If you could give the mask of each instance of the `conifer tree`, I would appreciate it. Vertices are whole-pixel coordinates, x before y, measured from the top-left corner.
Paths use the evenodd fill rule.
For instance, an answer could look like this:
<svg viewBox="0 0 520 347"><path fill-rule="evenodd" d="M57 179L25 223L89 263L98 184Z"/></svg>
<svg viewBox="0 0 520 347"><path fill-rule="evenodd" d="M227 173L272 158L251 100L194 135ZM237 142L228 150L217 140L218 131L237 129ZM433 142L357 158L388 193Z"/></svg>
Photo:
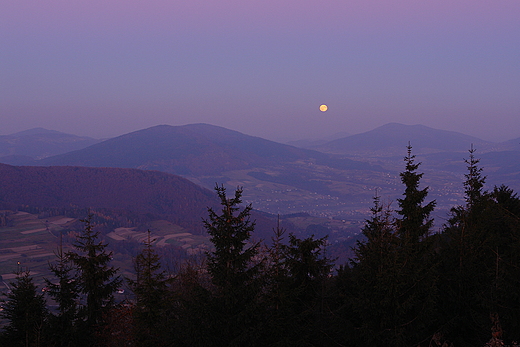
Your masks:
<svg viewBox="0 0 520 347"><path fill-rule="evenodd" d="M480 192L482 186L478 185L472 200L468 195L466 206L457 208L456 213L444 231L448 243L443 247L444 271L447 283L445 287L450 291L446 295L447 306L444 310L451 319L453 327L452 333L455 344L482 345L489 339L488 332L493 324L499 323L504 328L502 338L507 342L518 340L520 336L520 299L517 289L520 284L519 278L520 272L518 265L520 260L520 213L519 209L520 201L514 192L505 186L497 187L491 192ZM474 170L476 166L468 164L468 171ZM466 175L468 182L473 176Z"/></svg>
<svg viewBox="0 0 520 347"><path fill-rule="evenodd" d="M492 208L487 215L488 223L486 227L492 235L489 246L489 263L487 267L488 275L491 279L489 283L490 300L489 309L492 315L496 315L503 328L503 337L506 342L520 341L520 295L518 290L520 283L520 199L514 191L506 186L494 187L490 195L492 203Z"/></svg>
<svg viewBox="0 0 520 347"><path fill-rule="evenodd" d="M47 293L58 305L58 311L57 315L51 314L49 318L49 339L51 344L55 346L75 346L78 341L77 329L78 311L77 301L79 297L80 288L72 266L68 258L66 257L60 244L57 254L57 262L49 265L51 271L57 279L57 283L45 278L46 285L48 289Z"/></svg>
<svg viewBox="0 0 520 347"><path fill-rule="evenodd" d="M166 271L161 269L160 257L154 249L152 244L154 240L150 236L150 231L148 231L148 237L145 243L145 247L135 259L134 267L137 275L136 280L128 280L136 299L136 306L133 312L137 343L141 346L159 346L165 344L165 336L168 327L167 320L167 309L169 304L168 277Z"/></svg>
<svg viewBox="0 0 520 347"><path fill-rule="evenodd" d="M372 214L371 218L366 220L361 232L366 239L358 240L354 249L355 258L351 260L353 288L353 292L348 294L351 298L351 304L356 318L353 323L357 328L359 340L358 344L377 346L396 345L395 339L401 332L395 327L400 325L399 298L402 287L399 276L400 265L398 261L399 243L390 209L381 205L380 198L377 194L374 198L374 205L371 209Z"/></svg>
<svg viewBox="0 0 520 347"><path fill-rule="evenodd" d="M397 219L399 237L405 242L418 243L423 237L427 236L433 224L433 219L430 219L430 214L434 209L436 202L432 201L423 206L423 204L428 193L428 187L419 190L419 184L423 174L416 172L421 163L415 163L415 155L411 154L412 147L408 143L407 150L407 155L404 159L406 164L405 171L400 173L401 181L405 185L404 198L397 199L400 209L396 212L402 217Z"/></svg>
<svg viewBox="0 0 520 347"><path fill-rule="evenodd" d="M465 192L465 205L452 208L448 222L443 231L443 243L441 249L442 266L441 270L443 282L439 285L443 288L440 308L445 321L443 329L446 335L455 343L459 345L483 345L488 339L487 335L489 324L489 310L484 304L485 291L484 287L489 281L489 276L487 276L485 255L490 234L485 221L489 216L486 212L486 206L490 207L489 193L482 191L486 179L482 175L482 168L478 166L480 160L474 157L475 150L472 145L469 151L469 158L464 160L467 165L467 171L463 184Z"/></svg>
<svg viewBox="0 0 520 347"><path fill-rule="evenodd" d="M169 297L172 303L168 318L172 318L168 323L169 327L168 331L169 343L170 346L218 346L219 335L221 332L214 333L221 325L226 324L221 313L215 303L215 299L208 276L206 267L202 264L197 264L190 262L186 262L172 280L171 293Z"/></svg>
<svg viewBox="0 0 520 347"><path fill-rule="evenodd" d="M401 181L405 187L403 198L397 199L399 207L397 211L399 217L395 220L399 246L396 251L396 279L401 287L398 291L399 299L398 304L400 327L403 335L398 337L398 344L405 342L411 344L416 344L434 334L436 327L436 303L437 267L438 261L433 251L433 239L429 237L433 224L433 220L430 216L434 209L436 204L435 200L425 203L428 193L428 187L419 190L420 181L424 173L417 173L420 163L415 163L415 155L412 155L412 147L409 142L407 149L407 155L404 159L405 163L405 170L400 173Z"/></svg>
<svg viewBox="0 0 520 347"><path fill-rule="evenodd" d="M469 158L464 160L467 165L468 172L464 175L466 179L464 183L465 191L465 198L467 205L467 209L470 210L480 201L483 195L482 189L485 183L486 177L482 175L482 168L478 166L480 159L476 159L474 155L476 148L475 150L472 144L469 153Z"/></svg>
<svg viewBox="0 0 520 347"><path fill-rule="evenodd" d="M234 198L226 198L226 189L222 186L217 186L215 189L220 199L222 207L222 214L218 215L213 209L209 208L209 220L205 220L204 224L214 246L215 250L207 254L208 260L208 270L212 277L212 280L215 285L224 289L231 289L238 288L249 283L256 275L258 268L253 266L253 258L258 254L258 244L248 246L247 244L254 230L255 222L250 220L251 205L245 206L241 212L239 206L242 202L241 198L242 192L240 188L236 190Z"/></svg>
<svg viewBox="0 0 520 347"><path fill-rule="evenodd" d="M283 262L284 266L287 270L287 275L291 284L292 296L301 302L302 305L309 303L319 295L321 283L330 273L332 266L331 260L324 256L324 248L326 244L326 237L315 239L313 235L304 239L300 239L289 233L289 244L283 247L285 257Z"/></svg>
<svg viewBox="0 0 520 347"><path fill-rule="evenodd" d="M240 210L242 192L241 188L236 189L234 198L227 198L225 187L216 185L215 189L220 199L222 207L221 214L217 214L212 208L208 209L209 219L204 221L204 225L214 246L214 250L207 253L207 265L209 274L216 290L214 304L216 323L227 322L223 325L218 323L215 327L215 343L220 345L239 344L247 343L242 339L251 339L244 333L254 325L254 309L255 299L260 290L258 281L259 265L254 261L258 253L258 243L253 244L249 243L255 224L250 218L252 206L248 205Z"/></svg>
<svg viewBox="0 0 520 347"><path fill-rule="evenodd" d="M317 239L313 236L303 239L299 239L293 234L289 234L288 244L283 242L286 229L280 227L279 222L274 231L273 244L267 247L267 268L263 277L264 283L263 294L261 299L264 316L263 332L258 345L289 346L327 345L329 336L323 331L330 328L325 322L326 302L326 281L329 277L333 262L325 256L326 237Z"/></svg>
<svg viewBox="0 0 520 347"><path fill-rule="evenodd" d="M272 246L267 249L268 253L268 259L269 263L267 267L266 282L268 295L268 299L273 305L272 309L275 311L279 310L282 303L285 300L283 291L281 287L283 281L287 276L287 270L284 266L284 249L283 245L284 235L286 233L286 229L280 226L280 217L278 214L277 227L273 229L274 235L272 238Z"/></svg>
<svg viewBox="0 0 520 347"><path fill-rule="evenodd" d="M80 293L84 295L85 301L80 313L84 320L84 342L89 345L95 344L95 333L100 329L103 324L103 315L108 312L114 301L114 294L117 290L122 282L121 278L117 275L118 269L109 265L112 257L112 253L106 251L107 244L99 240L99 232L95 231L91 222L93 215L89 214L87 218L81 221L85 224L83 232L78 236L76 241L73 245L77 251L72 251L65 253L75 266L77 270L78 285L80 289Z"/></svg>
<svg viewBox="0 0 520 347"><path fill-rule="evenodd" d="M384 208L380 200L380 197L376 195L373 199L375 204L371 209L372 214L371 218L366 220L364 226L361 231L365 239L357 241L354 250L355 258L352 262L353 266L358 267L362 266L373 270L378 275L382 275L386 272L385 267L390 263L388 257L395 253L396 241L396 234L393 227L394 223L389 208ZM367 280L379 277L369 274Z"/></svg>
<svg viewBox="0 0 520 347"><path fill-rule="evenodd" d="M0 340L2 346L22 346L26 347L43 345L43 334L47 316L46 303L42 293L38 293L35 285L29 271L28 271L18 272L15 282L11 283L12 291L7 294L7 299L2 302L3 309L0 313L1 317L7 319L8 323L5 327Z"/></svg>
<svg viewBox="0 0 520 347"><path fill-rule="evenodd" d="M406 169L400 174L402 182L405 186L404 197L398 200L399 208L396 212L401 216L393 220L388 209L383 209L377 196L374 199L374 206L372 210L372 218L368 220L362 231L367 240L358 242L355 252L357 258L353 263L352 275L355 281L354 306L361 317L360 328L363 345L390 346L416 345L434 333L436 284L435 259L432 250L432 244L428 236L433 220L429 217L435 205L434 201L423 206L429 189L418 189L422 173L416 172L420 164L415 163L415 156L411 154L411 146L407 145Z"/></svg>
<svg viewBox="0 0 520 347"><path fill-rule="evenodd" d="M326 283L332 268L332 261L325 254L327 237L316 239L313 235L304 239L300 239L290 233L288 245L282 245L283 259L283 266L286 278L282 279L285 301L283 306L286 332L282 344L287 345L302 346L306 345L313 346L320 345L329 338L324 332L325 317L326 305L325 299Z"/></svg>

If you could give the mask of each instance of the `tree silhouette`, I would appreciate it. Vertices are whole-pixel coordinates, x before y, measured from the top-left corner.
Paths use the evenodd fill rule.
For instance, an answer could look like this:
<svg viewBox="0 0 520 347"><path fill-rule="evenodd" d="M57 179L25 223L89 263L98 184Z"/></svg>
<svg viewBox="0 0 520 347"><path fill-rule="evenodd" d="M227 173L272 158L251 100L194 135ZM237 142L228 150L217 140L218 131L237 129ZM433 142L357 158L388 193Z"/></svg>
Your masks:
<svg viewBox="0 0 520 347"><path fill-rule="evenodd" d="M151 234L148 229L148 237L145 243L144 249L139 253L135 259L134 266L136 273L136 280L127 279L135 295L136 305L133 311L134 321L134 325L137 341L140 346L159 346L165 343L164 335L167 331L167 310L170 303L168 285L168 277L166 272L161 269L160 257L155 251L152 244Z"/></svg>
<svg viewBox="0 0 520 347"><path fill-rule="evenodd" d="M407 155L404 159L406 164L405 171L400 173L401 181L405 185L404 198L397 199L400 209L396 211L401 217L397 219L398 227L398 233L402 241L416 243L420 241L423 237L427 236L433 224L433 220L429 218L431 213L434 209L436 202L432 201L423 206L424 201L428 194L428 187L419 190L419 184L423 174L416 172L421 163L415 163L415 155L411 154L412 147L408 143L407 150Z"/></svg>
<svg viewBox="0 0 520 347"><path fill-rule="evenodd" d="M85 302L80 313L84 319L85 339L85 343L89 344L93 344L95 340L95 332L101 328L104 323L103 318L104 314L110 309L114 302L114 294L121 284L122 280L117 274L119 270L109 265L112 258L112 253L107 253L106 249L107 245L99 240L99 232L95 232L91 222L93 215L89 214L87 218L81 221L85 224L83 232L78 236L76 241L73 245L77 251L72 251L65 253L76 267L77 272L78 284L80 291L85 297Z"/></svg>
<svg viewBox="0 0 520 347"><path fill-rule="evenodd" d="M49 338L53 345L58 346L75 346L78 341L77 327L78 319L78 307L77 302L80 292L79 286L73 266L63 252L62 246L60 241L60 246L56 254L57 258L57 262L49 265L51 271L57 279L57 283L45 278L46 285L48 289L47 293L58 305L58 314L50 314L49 321Z"/></svg>
<svg viewBox="0 0 520 347"><path fill-rule="evenodd" d="M240 211L242 189L238 188L233 198L227 198L225 187L216 185L215 189L220 199L222 207L221 214L217 214L212 208L208 208L209 219L204 221L204 225L214 246L214 250L207 253L207 268L212 281L215 287L214 308L215 317L218 321L214 332L217 344L223 345L245 343L242 339L250 340L250 336L244 333L254 325L254 309L255 299L260 290L258 279L260 265L255 262L255 257L258 253L258 243L248 244L256 223L250 220L251 205L246 206Z"/></svg>
<svg viewBox="0 0 520 347"><path fill-rule="evenodd" d="M42 337L47 315L46 304L43 293L37 293L37 288L34 283L29 271L18 272L15 282L11 283L12 287L12 291L7 294L7 299L2 302L3 309L0 313L0 316L7 319L8 323L0 341L3 346L23 346L27 347L32 346L39 346L42 342Z"/></svg>

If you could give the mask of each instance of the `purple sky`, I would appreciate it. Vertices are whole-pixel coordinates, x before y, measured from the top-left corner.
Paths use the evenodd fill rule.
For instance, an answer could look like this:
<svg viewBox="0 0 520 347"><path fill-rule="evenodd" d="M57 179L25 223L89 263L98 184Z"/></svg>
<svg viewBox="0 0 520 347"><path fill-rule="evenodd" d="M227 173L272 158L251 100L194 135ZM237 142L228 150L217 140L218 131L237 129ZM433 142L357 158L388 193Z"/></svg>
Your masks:
<svg viewBox="0 0 520 347"><path fill-rule="evenodd" d="M192 0L88 0L2 0L0 4L0 134L7 134L35 127L40 127L99 138L114 136L160 124L179 125L204 122L275 140L319 137L338 132L359 133L387 123L422 124L436 128L457 131L496 141L520 137L520 0L485 1L465 0ZM324 114L318 110L323 102L330 107Z"/></svg>

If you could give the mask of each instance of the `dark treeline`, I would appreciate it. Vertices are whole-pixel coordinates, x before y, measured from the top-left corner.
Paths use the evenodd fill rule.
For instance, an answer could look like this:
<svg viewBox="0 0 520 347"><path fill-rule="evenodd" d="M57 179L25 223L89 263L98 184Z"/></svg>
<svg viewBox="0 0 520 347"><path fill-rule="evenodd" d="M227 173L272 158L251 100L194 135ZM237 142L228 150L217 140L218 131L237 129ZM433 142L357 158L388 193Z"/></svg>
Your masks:
<svg viewBox="0 0 520 347"><path fill-rule="evenodd" d="M165 270L165 261L154 247L150 236L134 261L135 277L125 280L133 292L132 300L114 303L114 294L122 285L118 270L110 266L111 254L99 240L90 217L83 221L84 229L76 239L73 252L57 252L57 261L49 266L56 279L47 280L47 293L40 293L33 283L29 272L19 272L0 314L7 320L0 342L2 346L352 346L516 346L520 338L520 200L510 188L501 185L488 192L483 189L485 178L472 149L467 160L468 170L465 180L465 204L452 208L449 218L439 233L432 233L433 220L430 216L435 207L435 201L427 201L428 188L420 188L421 173L409 146L404 169L400 176L405 190L394 211L376 195L371 215L362 230L363 237L353 249L354 257L346 264L336 264L326 254L327 238L312 236L301 239L279 227L275 229L270 243L255 243L250 240L256 224L250 219L251 205L241 207L241 188L230 198L223 187L215 187L221 203L221 210L208 209L209 215L203 223L214 247L201 262L187 262L174 274ZM47 312L45 296L57 304L57 309Z"/></svg>

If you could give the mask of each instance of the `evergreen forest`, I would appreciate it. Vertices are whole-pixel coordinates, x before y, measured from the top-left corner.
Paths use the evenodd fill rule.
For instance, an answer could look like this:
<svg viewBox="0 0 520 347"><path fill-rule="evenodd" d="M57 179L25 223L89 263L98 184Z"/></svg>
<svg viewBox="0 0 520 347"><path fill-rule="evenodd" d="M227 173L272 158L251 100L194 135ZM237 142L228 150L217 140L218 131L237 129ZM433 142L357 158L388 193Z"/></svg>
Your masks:
<svg viewBox="0 0 520 347"><path fill-rule="evenodd" d="M327 238L312 236L300 238L280 227L274 229L270 240L254 240L255 223L250 214L253 207L242 203L242 189L238 188L230 195L222 185L214 187L221 205L217 208L211 207L201 225L210 237L213 248L197 261L185 261L176 272L167 271L162 258L154 247L154 239L149 236L134 261L134 277L125 279L111 263L112 256L96 228L91 215L87 215L70 252L58 248L55 261L48 265L53 277L46 280L46 292L35 285L28 269L20 269L2 303L1 317L6 322L0 334L0 346L308 346L446 346L517 346L520 338L520 199L512 189L504 185L485 190L485 177L472 147L466 160L467 170L464 181L465 203L452 208L440 231L433 232L435 201L428 199L428 188L421 185L422 173L409 144L400 176L403 189L401 198L391 204L374 195L370 218L366 220L349 262L339 265L327 255ZM126 301L116 302L114 295L124 284L133 292Z"/></svg>

